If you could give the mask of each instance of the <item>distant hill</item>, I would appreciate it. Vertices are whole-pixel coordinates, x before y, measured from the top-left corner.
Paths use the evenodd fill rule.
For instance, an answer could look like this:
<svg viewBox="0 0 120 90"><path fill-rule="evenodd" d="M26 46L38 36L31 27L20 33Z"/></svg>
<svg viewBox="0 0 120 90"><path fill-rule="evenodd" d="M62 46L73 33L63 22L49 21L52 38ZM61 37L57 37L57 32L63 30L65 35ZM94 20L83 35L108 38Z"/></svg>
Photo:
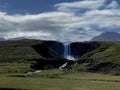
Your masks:
<svg viewBox="0 0 120 90"><path fill-rule="evenodd" d="M16 38L11 38L7 40L18 40L27 39L24 37L18 37Z"/></svg>
<svg viewBox="0 0 120 90"><path fill-rule="evenodd" d="M0 38L0 41L5 41L5 39L4 38Z"/></svg>
<svg viewBox="0 0 120 90"><path fill-rule="evenodd" d="M120 34L116 32L106 32L102 33L102 34L91 39L91 41L120 41Z"/></svg>

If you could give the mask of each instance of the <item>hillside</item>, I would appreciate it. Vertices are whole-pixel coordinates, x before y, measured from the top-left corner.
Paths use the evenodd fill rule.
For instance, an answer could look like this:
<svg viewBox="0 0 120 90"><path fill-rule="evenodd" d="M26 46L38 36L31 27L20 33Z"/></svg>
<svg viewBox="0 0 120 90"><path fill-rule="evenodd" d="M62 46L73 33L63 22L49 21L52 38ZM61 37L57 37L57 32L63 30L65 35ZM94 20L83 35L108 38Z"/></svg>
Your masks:
<svg viewBox="0 0 120 90"><path fill-rule="evenodd" d="M101 47L96 48L95 50L89 51L80 57L76 63L72 66L72 69L79 72L81 71L94 72L112 73L113 74L120 74L120 42L99 42L100 46Z"/></svg>
<svg viewBox="0 0 120 90"><path fill-rule="evenodd" d="M61 46L61 43L54 41L48 41L36 40L25 39L21 40L7 41L1 41L0 44L0 63L15 63L13 62L21 63L32 63L31 66L34 69L44 69L46 67L47 69L46 65L52 68L57 68L65 62L65 60L63 60L63 58L58 54L60 53L55 51L51 48L52 46L52 45L56 44L60 44Z"/></svg>
<svg viewBox="0 0 120 90"><path fill-rule="evenodd" d="M65 59L63 59L64 48L62 43L55 41L46 41L38 40L22 39L24 40L1 41L0 44L0 73L5 71L8 72L14 71L17 72L25 72L29 70L35 69L36 70L45 69L49 69L58 68L63 64L67 62L69 62L66 68L71 70L79 72L83 71L88 72L99 72L116 74L120 74L120 42L75 42L71 43L71 55L74 56L77 61L75 63L72 61L68 61Z"/></svg>
<svg viewBox="0 0 120 90"><path fill-rule="evenodd" d="M106 32L102 33L102 34L91 39L91 41L120 41L120 34L116 32Z"/></svg>

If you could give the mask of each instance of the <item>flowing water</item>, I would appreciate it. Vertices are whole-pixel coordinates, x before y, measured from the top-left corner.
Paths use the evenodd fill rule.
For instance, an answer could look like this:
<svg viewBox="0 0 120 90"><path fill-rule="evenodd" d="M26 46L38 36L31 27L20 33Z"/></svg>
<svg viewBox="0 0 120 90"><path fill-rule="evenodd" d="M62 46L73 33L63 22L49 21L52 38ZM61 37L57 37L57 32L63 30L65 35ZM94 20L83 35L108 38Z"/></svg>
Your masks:
<svg viewBox="0 0 120 90"><path fill-rule="evenodd" d="M58 68L61 69L61 70L66 67L68 63L64 63L63 65Z"/></svg>
<svg viewBox="0 0 120 90"><path fill-rule="evenodd" d="M65 58L69 60L74 60L74 58L71 54L71 50L70 43L68 42L63 43L64 45L64 58Z"/></svg>
<svg viewBox="0 0 120 90"><path fill-rule="evenodd" d="M71 50L70 43L66 42L64 44L63 42L64 48L64 58L70 60L74 61L75 59L71 54ZM61 69L61 70L66 67L68 63L67 62L65 63L58 68Z"/></svg>

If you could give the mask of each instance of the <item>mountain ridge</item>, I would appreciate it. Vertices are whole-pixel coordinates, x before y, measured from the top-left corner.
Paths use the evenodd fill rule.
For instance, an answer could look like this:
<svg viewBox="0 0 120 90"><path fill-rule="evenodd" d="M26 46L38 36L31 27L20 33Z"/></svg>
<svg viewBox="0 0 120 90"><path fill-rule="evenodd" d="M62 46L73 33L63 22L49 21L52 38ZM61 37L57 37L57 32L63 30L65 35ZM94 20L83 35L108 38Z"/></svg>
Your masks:
<svg viewBox="0 0 120 90"><path fill-rule="evenodd" d="M0 41L5 41L5 39L1 37L0 36Z"/></svg>
<svg viewBox="0 0 120 90"><path fill-rule="evenodd" d="M120 41L120 33L114 32L105 32L101 34L101 35L93 37L90 41Z"/></svg>

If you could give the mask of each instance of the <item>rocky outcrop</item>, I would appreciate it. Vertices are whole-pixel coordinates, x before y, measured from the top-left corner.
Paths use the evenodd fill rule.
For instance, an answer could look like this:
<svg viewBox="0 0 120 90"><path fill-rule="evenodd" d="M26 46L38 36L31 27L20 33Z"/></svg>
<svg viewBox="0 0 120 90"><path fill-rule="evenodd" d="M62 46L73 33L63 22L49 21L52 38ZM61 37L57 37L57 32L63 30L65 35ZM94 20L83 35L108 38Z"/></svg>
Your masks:
<svg viewBox="0 0 120 90"><path fill-rule="evenodd" d="M67 60L62 58L62 52L60 52L58 47L62 48L62 44L58 42L52 41L44 41L44 44L40 44L34 45L32 46L34 50L40 54L40 56L43 56L41 57L43 58L39 59L34 60L38 63L34 63L31 67L34 69L39 69L37 70L42 69L47 69L58 68L63 64L66 62L67 62Z"/></svg>
<svg viewBox="0 0 120 90"><path fill-rule="evenodd" d="M99 47L101 45L97 42L75 42L71 43L71 52L72 56L76 57L74 58L79 58L86 53L91 51Z"/></svg>
<svg viewBox="0 0 120 90"><path fill-rule="evenodd" d="M65 57L63 56L64 54L64 48L63 43L55 41L47 41L45 42L46 46L47 46L55 52L57 52L55 53L62 57Z"/></svg>

